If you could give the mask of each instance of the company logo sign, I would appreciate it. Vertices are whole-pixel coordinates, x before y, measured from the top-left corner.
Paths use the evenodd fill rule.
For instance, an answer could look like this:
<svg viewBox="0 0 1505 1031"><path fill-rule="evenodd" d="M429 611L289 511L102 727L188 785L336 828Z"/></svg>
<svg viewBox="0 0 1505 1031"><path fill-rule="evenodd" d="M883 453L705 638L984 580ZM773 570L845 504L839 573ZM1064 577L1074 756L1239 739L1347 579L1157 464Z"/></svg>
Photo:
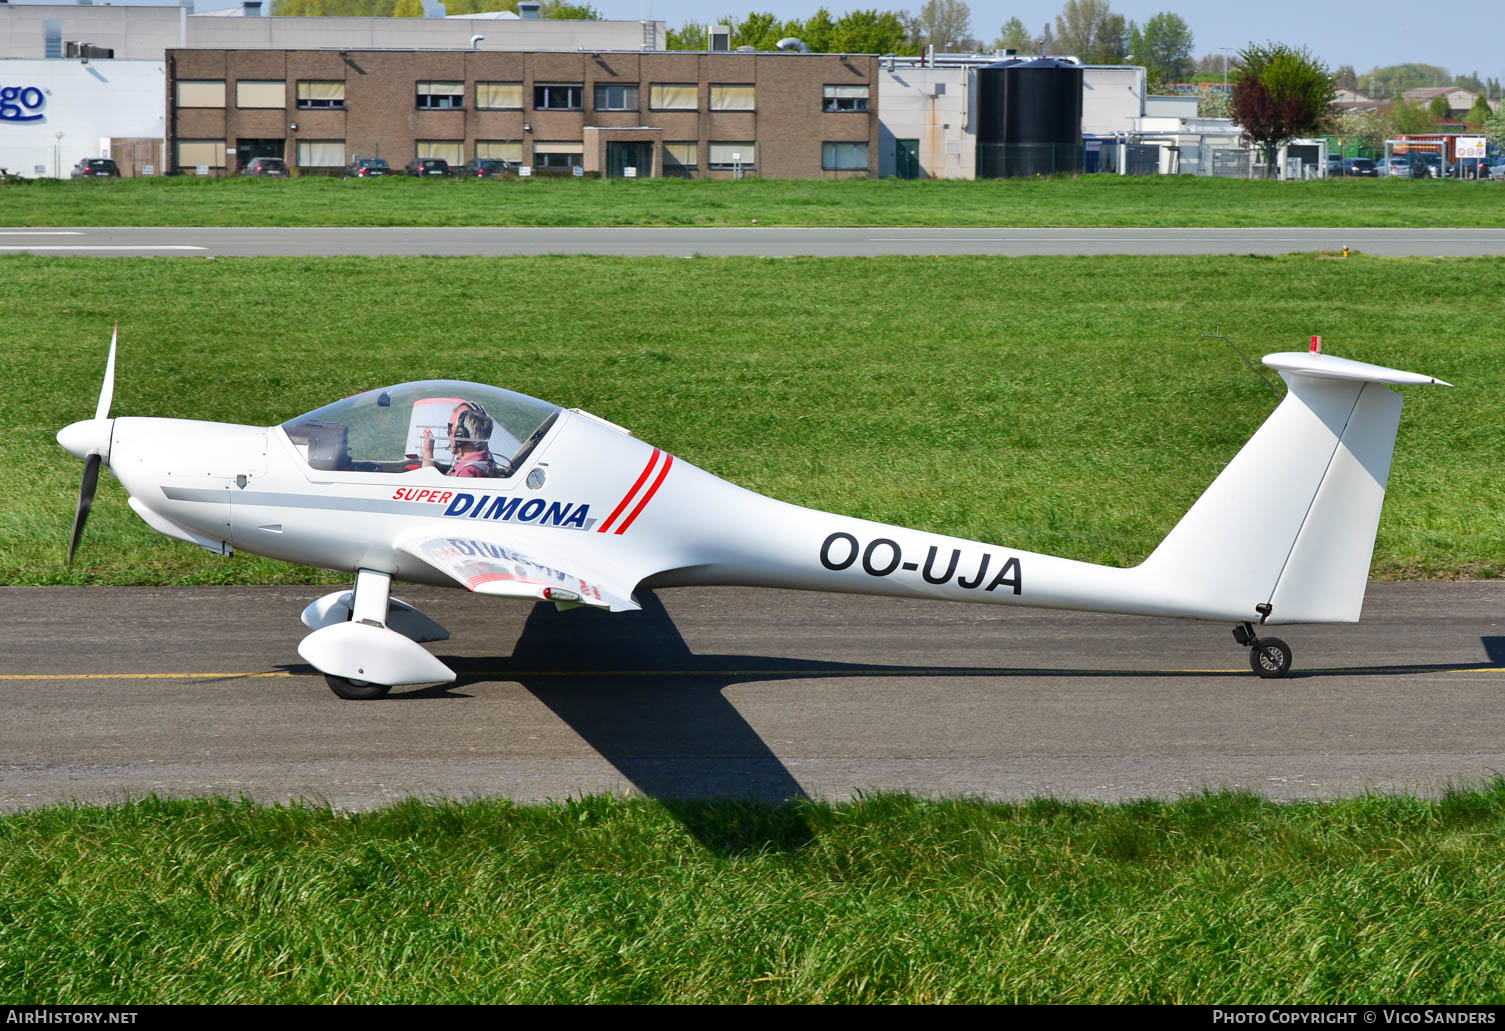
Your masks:
<svg viewBox="0 0 1505 1031"><path fill-rule="evenodd" d="M14 86L0 87L0 121L25 122L41 120L44 116L39 112L45 102L45 95L40 88L33 86L20 87Z"/></svg>

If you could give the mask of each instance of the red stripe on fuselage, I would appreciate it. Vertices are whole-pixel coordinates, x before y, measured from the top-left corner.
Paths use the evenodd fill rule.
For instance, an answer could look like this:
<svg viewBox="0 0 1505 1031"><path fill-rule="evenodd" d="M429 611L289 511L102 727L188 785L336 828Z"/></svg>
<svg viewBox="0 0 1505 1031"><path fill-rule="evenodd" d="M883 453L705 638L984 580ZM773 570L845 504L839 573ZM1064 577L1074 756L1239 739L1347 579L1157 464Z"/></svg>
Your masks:
<svg viewBox="0 0 1505 1031"><path fill-rule="evenodd" d="M664 481L673 462L673 456L665 454L665 461L652 485L638 504L615 532L619 535L625 532L652 499Z"/></svg>
<svg viewBox="0 0 1505 1031"><path fill-rule="evenodd" d="M631 488L624 496L610 515L604 522L597 532L606 533L618 517L626 508L636 494L647 480L661 453L660 449L654 448L647 464Z"/></svg>

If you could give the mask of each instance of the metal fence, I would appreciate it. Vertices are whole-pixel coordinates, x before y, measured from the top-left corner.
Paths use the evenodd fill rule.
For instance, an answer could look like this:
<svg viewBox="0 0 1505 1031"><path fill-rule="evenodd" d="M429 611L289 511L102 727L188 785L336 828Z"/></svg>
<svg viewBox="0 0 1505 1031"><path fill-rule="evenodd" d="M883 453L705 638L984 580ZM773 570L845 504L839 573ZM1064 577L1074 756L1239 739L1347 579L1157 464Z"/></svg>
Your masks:
<svg viewBox="0 0 1505 1031"><path fill-rule="evenodd" d="M1003 178L1082 174L1084 166L1084 146L1060 143L1016 144L978 143L976 157L978 178Z"/></svg>

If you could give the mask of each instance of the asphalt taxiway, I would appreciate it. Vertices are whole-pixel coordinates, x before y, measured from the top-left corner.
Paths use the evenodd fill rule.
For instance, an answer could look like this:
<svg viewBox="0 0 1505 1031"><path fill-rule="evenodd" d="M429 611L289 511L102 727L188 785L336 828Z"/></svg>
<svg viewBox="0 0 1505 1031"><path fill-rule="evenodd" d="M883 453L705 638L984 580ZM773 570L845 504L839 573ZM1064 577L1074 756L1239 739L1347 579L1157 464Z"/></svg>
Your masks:
<svg viewBox="0 0 1505 1031"><path fill-rule="evenodd" d="M840 228L750 227L700 228L650 227L408 227L192 228L182 227L0 228L0 251L69 256L179 256L202 257L296 256L535 256L540 255L838 257L892 255L1131 255L1270 254L1355 251L1378 256L1505 256L1505 228Z"/></svg>
<svg viewBox="0 0 1505 1031"><path fill-rule="evenodd" d="M843 798L874 789L1006 799L1044 795L1113 800L1239 787L1278 799L1343 796L1370 790L1433 793L1505 772L1505 582L1372 584L1360 625L1280 627L1296 656L1291 677L1258 680L1225 626L1195 622L747 589L685 589L644 594L642 614L568 612L421 587L397 591L449 627L454 638L429 647L462 673L448 688L398 690L378 702L341 702L296 654L301 606L327 588L0 588L0 809L76 799L103 802L146 796L218 794L269 801L302 797L360 809L407 796L536 800L605 791L668 799L730 796Z"/></svg>

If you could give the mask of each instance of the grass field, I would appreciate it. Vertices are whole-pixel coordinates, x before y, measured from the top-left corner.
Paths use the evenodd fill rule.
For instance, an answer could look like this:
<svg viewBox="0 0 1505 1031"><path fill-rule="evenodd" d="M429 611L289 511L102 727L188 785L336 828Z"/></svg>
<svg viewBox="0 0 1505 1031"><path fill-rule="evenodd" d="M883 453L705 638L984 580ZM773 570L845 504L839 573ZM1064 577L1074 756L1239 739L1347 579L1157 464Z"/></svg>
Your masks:
<svg viewBox="0 0 1505 1031"><path fill-rule="evenodd" d="M577 180L429 181L401 177L372 181L307 178L287 181L180 177L110 181L26 181L0 186L0 222L13 226L167 225L172 226L654 226L970 226L1170 226L1497 227L1505 225L1505 187L1498 183L1351 179L1303 182L1242 181L1185 176L1121 177L1104 175L1042 180L941 181L861 180Z"/></svg>
<svg viewBox="0 0 1505 1031"><path fill-rule="evenodd" d="M62 563L82 466L54 444L56 428L93 413L112 321L120 320L122 345L113 412L270 425L362 389L410 379L448 377L495 383L606 417L694 464L760 492L813 507L1097 562L1128 566L1144 558L1274 406L1276 398L1222 342L1201 338L1219 323L1249 355L1304 348L1308 333L1323 333L1330 352L1443 377L1458 388L1409 388L1373 572L1378 577L1493 576L1505 568L1505 483L1497 473L1505 445L1505 343L1480 314L1499 311L1505 260L1277 258L615 259L59 259L0 258L0 350L8 372L0 383L0 584L306 582L317 573L249 556L225 560L155 535L127 509L123 492L106 476L75 567Z"/></svg>
<svg viewBox="0 0 1505 1031"><path fill-rule="evenodd" d="M106 808L55 807L0 817L0 995L9 1003L743 1003L1459 1003L1497 1003L1505 980L1505 929L1497 915L1505 884L1505 785L1428 801L1386 796L1278 806L1243 795L1214 795L1114 806L1040 801L1017 805L875 797L844 805L707 803L676 806L595 798L532 807L493 801L425 805L417 802L350 816L311 807L265 808L222 801L148 801Z"/></svg>

